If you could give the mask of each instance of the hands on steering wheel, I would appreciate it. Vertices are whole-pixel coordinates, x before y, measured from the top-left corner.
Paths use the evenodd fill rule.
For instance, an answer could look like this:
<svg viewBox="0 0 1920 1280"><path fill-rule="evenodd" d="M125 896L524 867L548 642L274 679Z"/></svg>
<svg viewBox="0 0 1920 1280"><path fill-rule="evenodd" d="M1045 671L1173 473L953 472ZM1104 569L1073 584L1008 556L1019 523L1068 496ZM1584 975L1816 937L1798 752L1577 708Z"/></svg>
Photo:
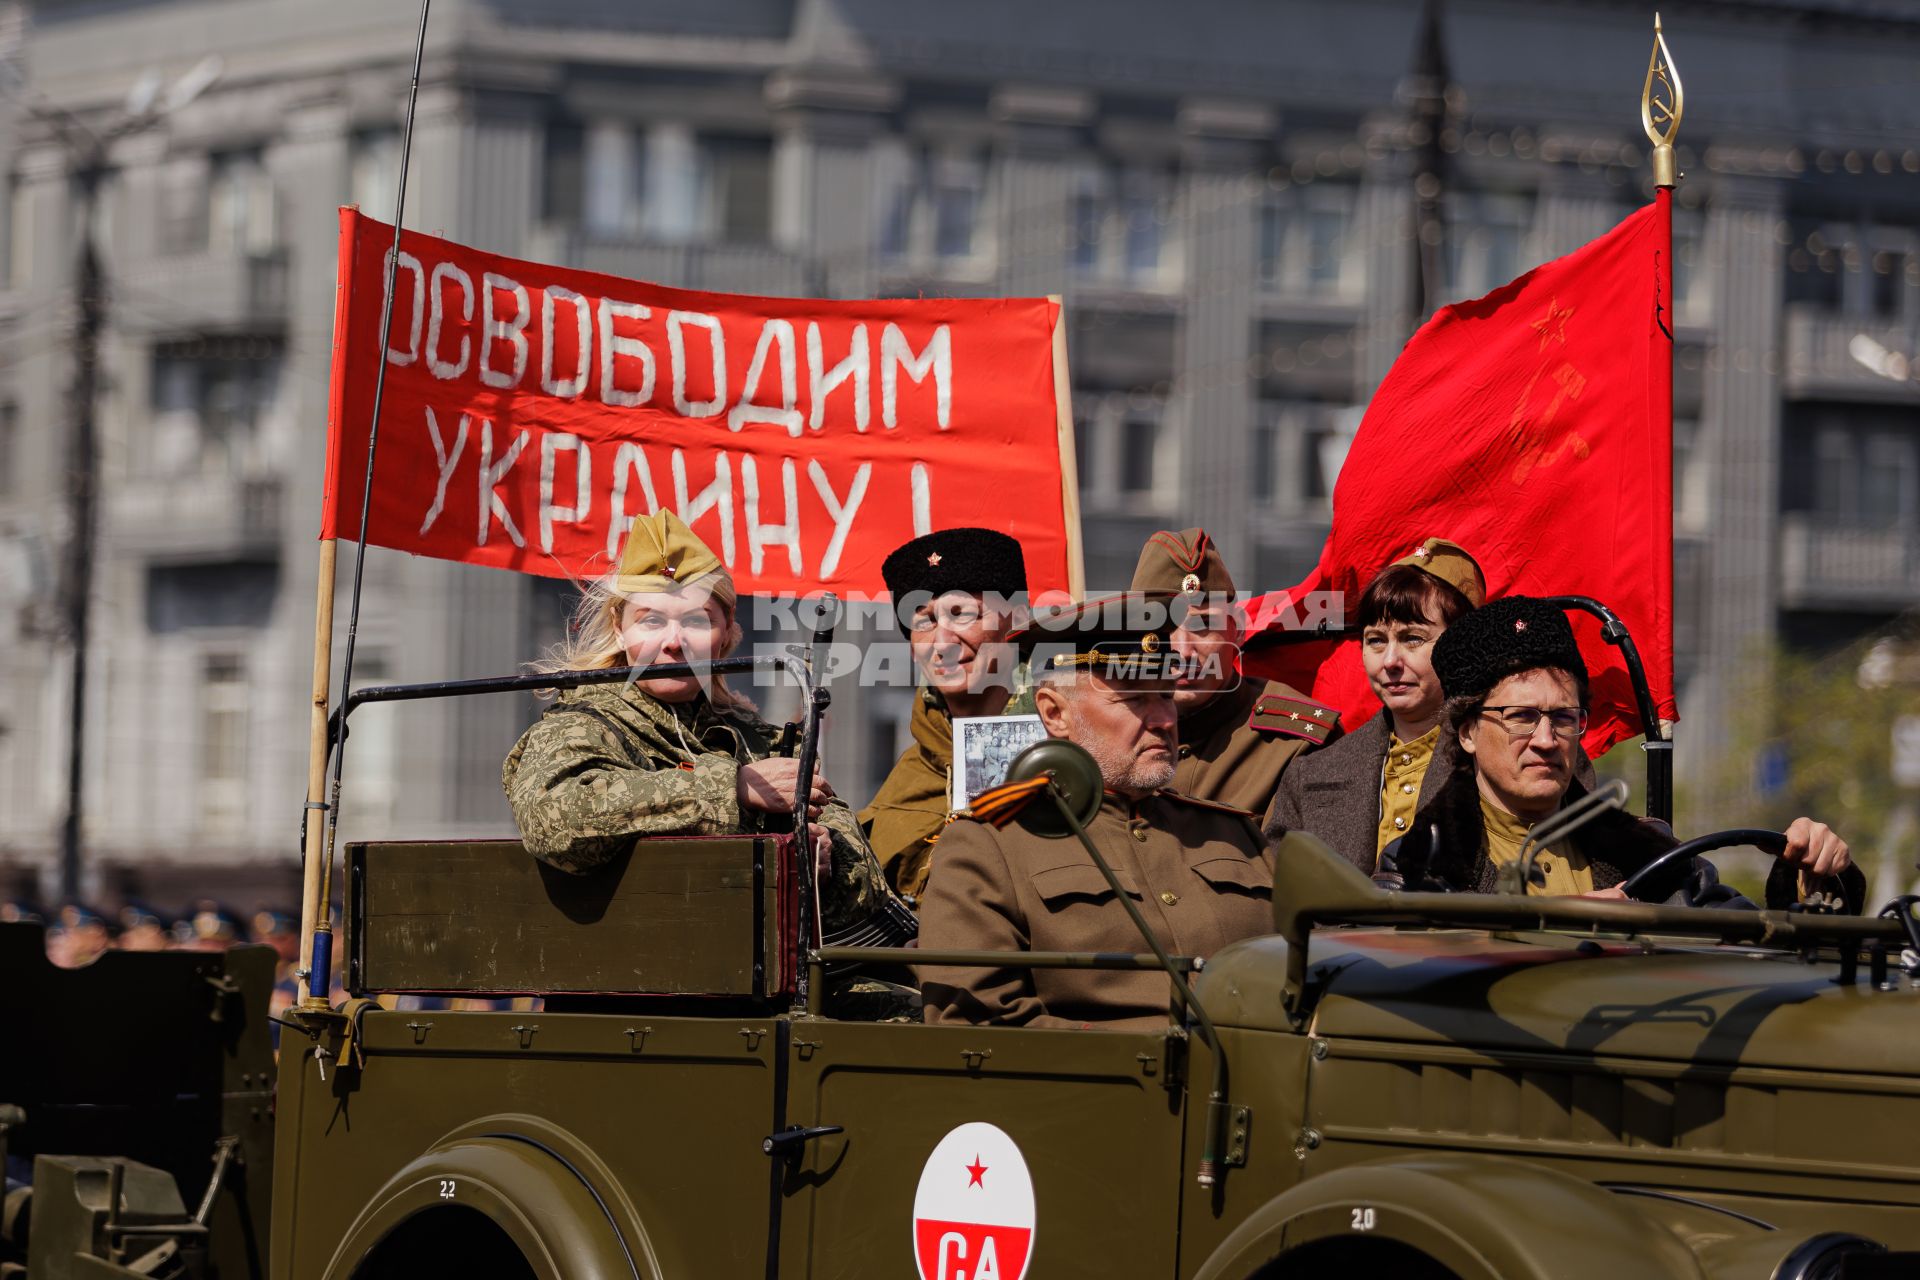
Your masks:
<svg viewBox="0 0 1920 1280"><path fill-rule="evenodd" d="M1826 825L1803 816L1794 820L1784 832L1753 828L1737 828L1706 834L1681 843L1657 857L1618 886L1625 897L1636 898L1636 890L1666 866L1721 848L1750 846L1802 867L1813 876L1837 875L1852 864L1848 844Z"/></svg>

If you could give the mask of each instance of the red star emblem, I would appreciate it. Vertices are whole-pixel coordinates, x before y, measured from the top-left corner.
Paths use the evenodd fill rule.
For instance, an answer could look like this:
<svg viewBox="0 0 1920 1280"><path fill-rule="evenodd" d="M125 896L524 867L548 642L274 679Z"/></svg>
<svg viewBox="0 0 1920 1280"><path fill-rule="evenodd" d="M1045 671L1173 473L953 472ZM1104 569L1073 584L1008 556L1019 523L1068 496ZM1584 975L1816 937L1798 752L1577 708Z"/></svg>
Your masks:
<svg viewBox="0 0 1920 1280"><path fill-rule="evenodd" d="M965 1166L970 1176L969 1186L978 1186L984 1189L983 1176L989 1167L980 1163L977 1153L974 1161L971 1165Z"/></svg>
<svg viewBox="0 0 1920 1280"><path fill-rule="evenodd" d="M1558 308L1557 298L1550 298L1548 310L1544 316L1531 323L1531 327L1541 335L1539 350L1543 352L1550 341L1557 341L1564 345L1566 340L1564 332L1567 320L1574 314L1573 308Z"/></svg>
<svg viewBox="0 0 1920 1280"><path fill-rule="evenodd" d="M1517 619L1514 623L1514 628L1516 632L1524 632L1528 625L1525 619Z"/></svg>
<svg viewBox="0 0 1920 1280"><path fill-rule="evenodd" d="M937 552L932 552L927 558L927 563L931 566L937 567L941 562L942 556Z"/></svg>

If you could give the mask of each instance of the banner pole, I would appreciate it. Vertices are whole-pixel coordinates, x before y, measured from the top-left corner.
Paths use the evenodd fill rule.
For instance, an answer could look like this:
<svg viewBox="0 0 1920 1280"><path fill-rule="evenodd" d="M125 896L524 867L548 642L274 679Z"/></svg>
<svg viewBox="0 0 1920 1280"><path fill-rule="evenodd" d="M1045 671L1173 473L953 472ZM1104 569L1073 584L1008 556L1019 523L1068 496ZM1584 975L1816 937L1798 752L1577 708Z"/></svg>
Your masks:
<svg viewBox="0 0 1920 1280"><path fill-rule="evenodd" d="M1083 601L1085 594L1084 550L1077 476L1077 456L1071 400L1071 390L1063 297L1055 293L1047 298L1057 307L1052 338L1052 356L1056 409L1056 427L1062 471L1062 505L1067 544L1069 594L1073 602Z"/></svg>
<svg viewBox="0 0 1920 1280"><path fill-rule="evenodd" d="M327 538L320 541L310 719L308 784L302 823L303 884L300 932L302 951L296 972L299 982L297 998L301 1007L309 1007L310 959L316 926L323 910L321 862L325 828L331 652L337 539ZM319 1000L326 1001L330 992L318 992Z"/></svg>
<svg viewBox="0 0 1920 1280"><path fill-rule="evenodd" d="M1672 262L1672 196L1679 177L1674 145L1684 108L1684 93L1680 76L1664 40L1659 13L1654 14L1655 39L1643 88L1641 118L1650 143L1656 207L1656 332L1652 336L1656 365L1649 373L1657 397L1652 409L1662 420L1664 446L1652 463L1664 472L1668 502L1652 516L1658 524L1657 533L1669 559L1666 597L1664 604L1665 649L1671 653L1673 609L1671 591L1672 516L1671 479L1673 328L1675 311ZM1673 818L1673 746L1669 724L1658 721L1644 725L1647 772L1647 814L1671 825Z"/></svg>
<svg viewBox="0 0 1920 1280"><path fill-rule="evenodd" d="M341 681L343 698L350 696L353 664L362 594L382 403L388 364L386 354L396 289L411 147L431 0L422 0L401 144L391 246L387 254L382 310L376 349L378 364L369 422L368 447L362 489L351 596ZM324 814L324 835L319 852L318 888L311 933L307 942L308 992L300 1007L319 1015L330 1011L332 928L330 909L335 844L337 840L346 733L343 715L340 742L331 745L331 780L323 800L309 800L323 807L308 812ZM331 614L332 572L322 578ZM310 857L306 875L314 876ZM319 732L325 733L324 718Z"/></svg>

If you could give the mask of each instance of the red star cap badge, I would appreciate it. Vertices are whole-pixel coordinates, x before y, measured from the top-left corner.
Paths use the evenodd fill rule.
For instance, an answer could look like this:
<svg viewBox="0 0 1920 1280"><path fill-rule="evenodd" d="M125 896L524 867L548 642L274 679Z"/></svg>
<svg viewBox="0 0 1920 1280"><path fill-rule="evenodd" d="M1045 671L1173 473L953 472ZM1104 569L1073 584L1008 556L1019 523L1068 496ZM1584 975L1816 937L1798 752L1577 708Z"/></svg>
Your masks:
<svg viewBox="0 0 1920 1280"><path fill-rule="evenodd" d="M989 1167L981 1164L977 1153L972 1164L965 1166L970 1176L969 1186L981 1186L984 1190L983 1176Z"/></svg>
<svg viewBox="0 0 1920 1280"><path fill-rule="evenodd" d="M927 563L931 566L937 567L941 562L942 556L936 551L928 555L927 559Z"/></svg>
<svg viewBox="0 0 1920 1280"><path fill-rule="evenodd" d="M1524 619L1516 619L1514 623L1514 629L1518 632L1524 632L1527 628L1527 621Z"/></svg>

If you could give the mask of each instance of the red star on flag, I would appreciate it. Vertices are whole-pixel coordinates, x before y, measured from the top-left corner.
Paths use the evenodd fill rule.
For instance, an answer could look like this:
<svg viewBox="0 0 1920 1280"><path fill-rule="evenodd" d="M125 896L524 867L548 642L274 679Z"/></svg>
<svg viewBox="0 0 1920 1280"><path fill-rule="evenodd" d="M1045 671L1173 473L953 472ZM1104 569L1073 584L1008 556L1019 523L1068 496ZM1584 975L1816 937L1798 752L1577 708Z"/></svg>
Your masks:
<svg viewBox="0 0 1920 1280"><path fill-rule="evenodd" d="M1565 330L1567 321L1575 311L1572 307L1559 308L1556 297L1550 297L1548 309L1545 315L1531 323L1531 327L1540 334L1539 350L1543 352L1550 341L1557 341L1565 346L1566 340Z"/></svg>
<svg viewBox="0 0 1920 1280"><path fill-rule="evenodd" d="M970 1174L970 1181L969 1186L979 1186L983 1188L983 1176L988 1167L981 1164L977 1153L972 1165L964 1166Z"/></svg>

